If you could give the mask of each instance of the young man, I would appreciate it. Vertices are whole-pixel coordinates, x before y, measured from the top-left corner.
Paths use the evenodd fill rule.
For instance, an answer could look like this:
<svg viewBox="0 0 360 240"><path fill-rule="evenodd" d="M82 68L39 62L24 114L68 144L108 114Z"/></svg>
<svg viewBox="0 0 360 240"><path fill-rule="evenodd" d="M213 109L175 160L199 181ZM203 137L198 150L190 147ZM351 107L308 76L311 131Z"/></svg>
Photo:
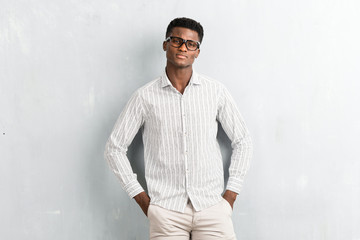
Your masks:
<svg viewBox="0 0 360 240"><path fill-rule="evenodd" d="M135 92L120 115L106 146L105 157L116 175L120 180L122 186L131 198L134 198L150 221L150 239L187 239L191 236L193 240L198 239L236 239L231 218L233 204L242 186L252 153L251 140L243 120L232 97L222 84L194 71L192 65L199 55L203 34L203 29L199 22L187 18L177 18L169 23L162 49L166 52L167 63L163 75L142 87ZM145 175L149 194L144 192L131 168L125 152L141 126L144 146ZM224 174L222 156L216 139L219 121L231 141L233 150L229 170L229 178L224 195Z"/></svg>

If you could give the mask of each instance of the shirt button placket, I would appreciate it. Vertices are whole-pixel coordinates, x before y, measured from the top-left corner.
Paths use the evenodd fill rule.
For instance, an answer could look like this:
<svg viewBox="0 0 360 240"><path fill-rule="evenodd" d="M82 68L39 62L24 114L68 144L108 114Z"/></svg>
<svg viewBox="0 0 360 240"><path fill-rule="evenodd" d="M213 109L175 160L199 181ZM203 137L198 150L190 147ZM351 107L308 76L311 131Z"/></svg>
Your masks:
<svg viewBox="0 0 360 240"><path fill-rule="evenodd" d="M188 158L188 152L186 142L186 120L185 109L184 98L182 95L181 100L181 111L182 123L183 141L184 160L185 170L186 181L186 185L187 191L189 188L189 180L188 182L189 175Z"/></svg>

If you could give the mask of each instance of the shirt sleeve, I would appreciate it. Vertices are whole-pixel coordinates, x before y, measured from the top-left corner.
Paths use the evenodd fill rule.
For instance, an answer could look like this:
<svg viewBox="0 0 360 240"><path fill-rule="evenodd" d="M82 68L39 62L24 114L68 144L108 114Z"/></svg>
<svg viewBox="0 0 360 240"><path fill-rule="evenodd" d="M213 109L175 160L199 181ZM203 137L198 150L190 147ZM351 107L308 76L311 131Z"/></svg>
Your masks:
<svg viewBox="0 0 360 240"><path fill-rule="evenodd" d="M231 141L232 150L231 161L229 168L229 177L226 189L235 192L239 194L242 188L244 178L249 168L249 164L252 156L252 142L248 130L242 117L238 109L234 100L226 88L223 86L220 94L218 110L217 119L221 124L225 132Z"/></svg>
<svg viewBox="0 0 360 240"><path fill-rule="evenodd" d="M120 181L122 188L126 191L130 198L132 198L144 190L138 181L137 176L132 169L126 154L129 146L137 133L144 122L144 111L142 99L138 91L133 94L118 118L111 134L106 144L105 149L104 156L112 170Z"/></svg>

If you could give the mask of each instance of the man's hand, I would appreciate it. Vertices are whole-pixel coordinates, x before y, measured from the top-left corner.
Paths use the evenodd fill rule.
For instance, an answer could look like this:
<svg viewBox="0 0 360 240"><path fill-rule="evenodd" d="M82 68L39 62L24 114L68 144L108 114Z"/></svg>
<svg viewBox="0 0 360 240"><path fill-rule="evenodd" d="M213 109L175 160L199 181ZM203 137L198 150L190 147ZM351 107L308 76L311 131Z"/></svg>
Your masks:
<svg viewBox="0 0 360 240"><path fill-rule="evenodd" d="M223 196L224 199L228 201L231 206L232 209L233 207L233 205L236 199L237 195L238 194L234 192L229 190L226 190Z"/></svg>
<svg viewBox="0 0 360 240"><path fill-rule="evenodd" d="M141 208L145 215L147 216L147 212L150 204L150 199L148 195L144 192L142 192L140 193L134 197L134 198L138 204Z"/></svg>

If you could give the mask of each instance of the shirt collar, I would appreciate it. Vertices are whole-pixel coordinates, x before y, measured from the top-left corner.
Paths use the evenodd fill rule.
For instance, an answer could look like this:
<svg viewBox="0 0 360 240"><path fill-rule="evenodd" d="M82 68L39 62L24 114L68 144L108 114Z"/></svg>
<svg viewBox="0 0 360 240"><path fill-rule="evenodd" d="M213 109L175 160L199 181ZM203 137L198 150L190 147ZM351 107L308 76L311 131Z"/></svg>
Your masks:
<svg viewBox="0 0 360 240"><path fill-rule="evenodd" d="M201 81L198 74L193 69L192 75L190 79L189 84L190 85L194 84L197 85L201 84ZM166 71L164 71L163 75L161 77L161 87L165 87L171 85L172 85L170 81L167 76Z"/></svg>

